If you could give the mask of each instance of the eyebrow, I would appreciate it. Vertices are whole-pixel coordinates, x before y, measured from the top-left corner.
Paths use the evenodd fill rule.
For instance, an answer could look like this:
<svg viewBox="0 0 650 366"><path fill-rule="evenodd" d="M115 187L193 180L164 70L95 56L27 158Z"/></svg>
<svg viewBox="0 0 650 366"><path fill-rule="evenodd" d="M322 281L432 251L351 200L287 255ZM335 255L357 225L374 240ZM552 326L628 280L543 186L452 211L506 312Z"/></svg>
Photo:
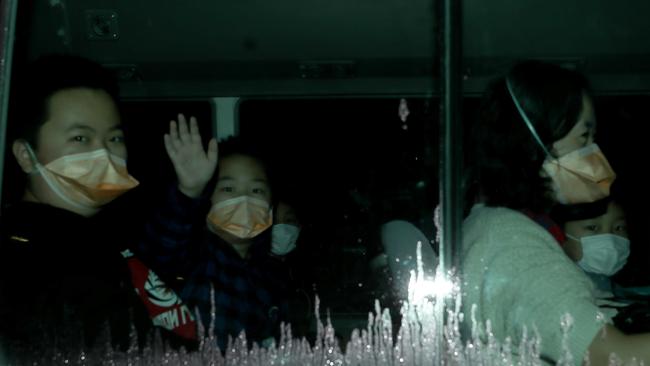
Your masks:
<svg viewBox="0 0 650 366"><path fill-rule="evenodd" d="M235 180L235 178L230 176L223 176L219 178L219 181L230 180ZM268 184L268 180L264 179L256 178L258 179L253 179L253 182L256 182Z"/></svg>
<svg viewBox="0 0 650 366"><path fill-rule="evenodd" d="M75 123L65 129L67 130L65 131L79 130L77 129L84 130L93 132L97 131L94 128L88 125L81 123ZM110 128L109 127L109 131L123 130L123 126L121 123Z"/></svg>
<svg viewBox="0 0 650 366"><path fill-rule="evenodd" d="M67 130L65 131L79 130L77 129L84 130L95 132L95 130L93 127L83 124L79 123L75 123L65 129Z"/></svg>

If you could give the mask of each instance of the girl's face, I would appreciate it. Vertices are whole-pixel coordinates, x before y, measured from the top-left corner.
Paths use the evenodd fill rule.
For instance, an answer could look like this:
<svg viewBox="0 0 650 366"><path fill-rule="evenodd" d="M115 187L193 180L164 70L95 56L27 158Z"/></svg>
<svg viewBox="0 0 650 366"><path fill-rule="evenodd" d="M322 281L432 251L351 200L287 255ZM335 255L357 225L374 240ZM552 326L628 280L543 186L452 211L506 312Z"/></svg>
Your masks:
<svg viewBox="0 0 650 366"><path fill-rule="evenodd" d="M603 234L612 234L621 236L627 238L628 236L627 225L625 216L621 206L612 201L608 206L607 212L600 216L590 219L571 221L567 222L564 227L566 233L577 239L588 236ZM565 251L570 258L577 262L582 258L582 245L580 241L568 238L564 246Z"/></svg>

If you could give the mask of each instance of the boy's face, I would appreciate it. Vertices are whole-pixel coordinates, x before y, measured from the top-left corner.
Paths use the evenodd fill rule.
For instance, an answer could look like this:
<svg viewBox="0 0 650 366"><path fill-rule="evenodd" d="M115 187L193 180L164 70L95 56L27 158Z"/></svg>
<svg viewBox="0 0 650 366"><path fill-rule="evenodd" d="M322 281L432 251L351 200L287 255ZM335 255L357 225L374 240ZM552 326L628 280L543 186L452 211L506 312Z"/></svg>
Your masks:
<svg viewBox="0 0 650 366"><path fill-rule="evenodd" d="M64 89L52 95L50 99L48 114L48 119L41 127L38 134L36 154L41 164L45 165L61 156L92 151L99 149L106 149L111 153L125 159L127 155L119 112L111 96L106 91L85 88Z"/></svg>
<svg viewBox="0 0 650 366"><path fill-rule="evenodd" d="M565 230L567 234L579 239L583 237L602 234L612 234L621 236L627 238L628 236L626 219L621 206L613 202L608 205L607 213L595 218L582 220L570 221L565 224ZM568 255L575 261L582 259L582 244L578 241L569 238L565 244L564 248Z"/></svg>
<svg viewBox="0 0 650 366"><path fill-rule="evenodd" d="M38 132L36 139L36 146L32 146L39 163L46 165L62 156L104 149L126 160L127 154L119 112L115 103L111 96L103 90L84 88L72 88L58 91L51 96L48 104L47 119ZM30 192L37 201L76 212L78 212L54 193L39 174L28 174ZM24 173L33 173L36 168L23 141L19 140L14 143L14 154Z"/></svg>
<svg viewBox="0 0 650 366"><path fill-rule="evenodd" d="M271 191L268 179L263 167L256 159L247 156L239 155L233 155L219 160L218 170L219 177L214 191L211 197L211 202L213 205L225 200L242 196L247 196L259 199L271 204ZM252 243L252 239L245 239L239 238L223 230L218 230L214 232L231 245L248 244Z"/></svg>
<svg viewBox="0 0 650 366"><path fill-rule="evenodd" d="M263 200L271 204L271 192L267 176L262 165L255 159L247 156L239 155L233 155L219 160L218 170L219 178L211 198L211 201L213 205L219 202L229 199L241 196L247 196Z"/></svg>

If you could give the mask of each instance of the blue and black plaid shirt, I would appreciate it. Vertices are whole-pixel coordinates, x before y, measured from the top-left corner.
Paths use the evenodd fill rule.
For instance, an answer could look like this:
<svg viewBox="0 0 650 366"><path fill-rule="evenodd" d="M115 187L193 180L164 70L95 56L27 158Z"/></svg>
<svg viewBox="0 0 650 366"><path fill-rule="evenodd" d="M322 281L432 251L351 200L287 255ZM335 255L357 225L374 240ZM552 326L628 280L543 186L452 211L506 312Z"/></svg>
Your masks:
<svg viewBox="0 0 650 366"><path fill-rule="evenodd" d="M177 289L181 298L193 309L197 306L207 332L211 317L211 288L214 288L215 313L214 322L214 333L221 351L225 350L229 336L236 337L244 329L249 340L259 342L279 334L279 323L286 320L288 308L287 294L288 272L282 262L270 255L270 237L268 233L260 234L251 247L248 259L242 259L229 244L208 230L205 222L210 203L205 199L192 199L179 192L175 186L169 192L166 201L147 226L145 239L139 246L139 255L158 273L172 283L174 278L182 277L183 281Z"/></svg>

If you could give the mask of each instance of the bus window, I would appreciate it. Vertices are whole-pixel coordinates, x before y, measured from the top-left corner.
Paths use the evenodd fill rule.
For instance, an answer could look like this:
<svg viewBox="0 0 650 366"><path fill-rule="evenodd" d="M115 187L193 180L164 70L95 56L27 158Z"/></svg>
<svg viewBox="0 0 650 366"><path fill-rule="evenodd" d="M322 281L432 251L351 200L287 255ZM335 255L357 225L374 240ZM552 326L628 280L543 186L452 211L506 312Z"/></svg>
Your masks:
<svg viewBox="0 0 650 366"><path fill-rule="evenodd" d="M251 137L270 154L277 167L279 194L295 204L300 219L306 223L297 253L301 258L296 261L309 289L320 297L322 307L329 309L334 327L343 336L367 321L367 310L378 298L384 306L391 306L393 318L398 319L401 300L398 287L408 285L408 278L394 279L388 261L401 260L395 257L388 258L381 235L383 225L396 220L409 222L423 234L422 245L437 253L434 209L438 202L437 169L438 165L437 132L435 123L439 110L436 98L371 98L247 99L240 103L239 126L241 135ZM402 242L401 246L413 246L409 257L400 258L404 262L416 263L415 243Z"/></svg>
<svg viewBox="0 0 650 366"><path fill-rule="evenodd" d="M282 319L290 323L295 337L306 337L312 347L324 333L316 316L332 318L333 336L343 350L331 346L332 353L343 352L355 329L365 329L376 299L391 314L394 337L402 320L401 307L408 295L411 270L418 268L416 248L420 246L425 274L432 277L440 262L448 269L465 261L468 253L458 219L467 217L475 206L489 201L477 175L476 156L469 157L479 133L494 110L486 110L485 91L520 61L531 59L579 72L589 79L598 122L596 140L617 174L613 189L626 212L631 255L622 270L611 278L624 296L637 304L616 322L630 332L647 332L648 268L648 203L644 177L648 95L650 91L649 1L635 0L623 5L606 0L547 1L411 0L351 1L288 0L281 4L266 1L118 2L95 0L2 1L0 12L3 40L0 66L2 94L0 135L26 123L15 113L18 84L7 84L18 80L30 63L48 54L73 54L95 61L112 74L119 85L120 116L125 128L128 171L140 184L107 206L125 225L95 232L82 225L97 244L114 234L126 234L126 246L144 244L155 227L165 250L185 240L171 237L189 226L198 250L158 266L145 286L156 294L154 302L202 306L204 316L215 291L217 330L235 336L241 328L262 334L255 342L270 348ZM242 212L255 205L244 221L254 223L265 266L254 267L246 249L256 241L243 234L234 239L209 216L216 205L210 192L194 196L183 192L162 138L181 114L196 117L203 150L214 137L226 151L231 137L249 142L269 166L253 181L271 181L273 194L262 197L262 203L240 196L228 203ZM25 183L39 176L18 164L11 135L3 141L1 225L9 218L5 209L26 204L48 209L67 209L36 199ZM198 212L191 222L147 224L169 212L158 208L171 194ZM40 276L55 295L100 293L86 277L60 292L58 268ZM140 324L169 330L180 319L191 319L189 311L145 317ZM0 317L14 321L19 317L1 308L6 297L2 281L20 284L14 270L0 275ZM287 274L281 307L275 304L272 272L279 268ZM31 268L20 255L32 254L26 245L0 258L8 265ZM79 235L63 236L97 257L128 252L81 245ZM40 252L36 247L43 268L52 268L51 258L74 258L64 250ZM533 218L554 233L562 230L549 210ZM34 220L37 233L49 232L40 226L68 216L57 210L45 220ZM99 276L101 266L74 260L64 268L82 268ZM469 310L460 328L464 341L482 339L470 337ZM497 151L510 141L507 132L491 146ZM448 302L436 308L436 322L441 325ZM424 300L434 298L431 284L425 281ZM175 292L161 291L160 278L174 287ZM208 246L200 240L216 236L218 245ZM418 364L391 351L395 361ZM118 291L134 287L120 277ZM20 235L9 234L9 241L30 242ZM101 296L74 303L100 304ZM264 282L270 288L257 292L254 284ZM210 163L200 169L216 176ZM41 318L19 306L37 323ZM501 161L514 162L522 156L508 156ZM429 348L412 357L433 355ZM559 258L564 270L574 264ZM543 352L544 360L561 361ZM504 185L497 190L510 191L517 188ZM527 212L523 204L509 209ZM209 262L210 256L230 261ZM75 231L60 225L63 233ZM516 282L519 275L504 280Z"/></svg>

